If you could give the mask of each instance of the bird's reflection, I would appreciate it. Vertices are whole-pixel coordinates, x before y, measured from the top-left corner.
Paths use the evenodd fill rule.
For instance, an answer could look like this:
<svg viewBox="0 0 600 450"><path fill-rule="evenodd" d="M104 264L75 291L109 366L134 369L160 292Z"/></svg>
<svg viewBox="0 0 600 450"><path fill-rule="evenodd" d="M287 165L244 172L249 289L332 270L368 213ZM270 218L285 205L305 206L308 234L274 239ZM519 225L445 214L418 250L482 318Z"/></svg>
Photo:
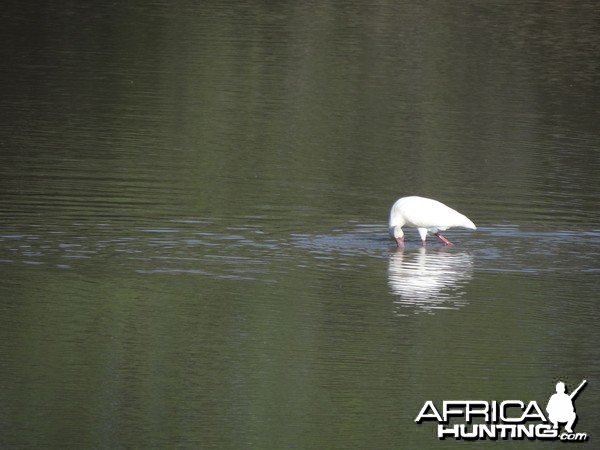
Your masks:
<svg viewBox="0 0 600 450"><path fill-rule="evenodd" d="M394 301L396 313L403 315L425 312L430 313L445 309L458 309L466 304L463 287L472 279L473 265L473 259L469 253L449 251L445 248L438 250L428 251L424 247L415 252L410 252L400 249L390 256L388 276L388 280L392 293L397 297Z"/></svg>

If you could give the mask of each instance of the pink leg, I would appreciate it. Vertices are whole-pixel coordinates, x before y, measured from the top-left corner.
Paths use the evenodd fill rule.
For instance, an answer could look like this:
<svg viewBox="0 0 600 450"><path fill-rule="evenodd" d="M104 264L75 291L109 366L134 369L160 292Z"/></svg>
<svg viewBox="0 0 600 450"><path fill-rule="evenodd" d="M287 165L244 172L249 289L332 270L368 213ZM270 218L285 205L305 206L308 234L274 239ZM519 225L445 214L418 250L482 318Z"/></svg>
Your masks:
<svg viewBox="0 0 600 450"><path fill-rule="evenodd" d="M438 232L435 233L435 234L444 244L445 245L450 246L455 244L452 243Z"/></svg>
<svg viewBox="0 0 600 450"><path fill-rule="evenodd" d="M422 240L422 246L425 247L426 245L426 240Z"/></svg>

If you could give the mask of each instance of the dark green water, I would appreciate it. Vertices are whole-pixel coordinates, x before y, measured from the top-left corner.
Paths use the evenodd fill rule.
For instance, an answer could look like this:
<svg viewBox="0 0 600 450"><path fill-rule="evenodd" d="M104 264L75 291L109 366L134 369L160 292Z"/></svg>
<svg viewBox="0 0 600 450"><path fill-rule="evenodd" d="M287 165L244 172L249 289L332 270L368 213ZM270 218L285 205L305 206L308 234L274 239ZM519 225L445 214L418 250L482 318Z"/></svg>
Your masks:
<svg viewBox="0 0 600 450"><path fill-rule="evenodd" d="M589 382L576 398L577 432L587 432L590 443L568 445L592 449L599 433L600 342L598 296L600 265L600 140L599 15L595 2L401 2L249 3L239 2L173 2L40 5L7 4L0 23L0 448L229 448L233 449L464 448L465 441L436 439L436 424L413 422L426 400L536 400L543 409L560 379L570 392L585 378ZM398 197L415 194L435 198L463 212L477 224L478 231L450 230L444 234L457 245L444 249L433 236L423 250L416 230L406 229L406 249L398 252L386 233L389 208ZM469 443L492 448L538 448L563 445L541 440L501 440Z"/></svg>

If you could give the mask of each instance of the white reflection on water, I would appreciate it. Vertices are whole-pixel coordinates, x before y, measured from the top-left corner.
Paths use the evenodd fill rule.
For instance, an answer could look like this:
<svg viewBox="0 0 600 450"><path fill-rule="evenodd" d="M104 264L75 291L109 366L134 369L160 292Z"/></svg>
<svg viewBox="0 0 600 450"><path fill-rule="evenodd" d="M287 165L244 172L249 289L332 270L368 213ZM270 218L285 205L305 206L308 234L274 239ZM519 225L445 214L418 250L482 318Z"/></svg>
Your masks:
<svg viewBox="0 0 600 450"><path fill-rule="evenodd" d="M394 301L396 308L396 312L400 315L409 315L411 308L414 313L434 313L438 310L445 309L457 309L464 306L468 303L463 299L464 293L464 287L471 279L473 275L473 259L471 255L465 252L456 253L446 248L428 251L424 248L420 248L417 252L408 252L400 249L391 255L389 259L388 282L392 292L396 297Z"/></svg>

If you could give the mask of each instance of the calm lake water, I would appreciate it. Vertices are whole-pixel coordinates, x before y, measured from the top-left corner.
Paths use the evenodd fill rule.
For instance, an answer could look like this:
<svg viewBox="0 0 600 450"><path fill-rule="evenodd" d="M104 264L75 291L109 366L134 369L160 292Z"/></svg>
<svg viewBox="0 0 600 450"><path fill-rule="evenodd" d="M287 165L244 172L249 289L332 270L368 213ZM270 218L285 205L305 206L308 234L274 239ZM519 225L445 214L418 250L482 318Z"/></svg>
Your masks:
<svg viewBox="0 0 600 450"><path fill-rule="evenodd" d="M585 378L588 383L574 400L579 420L574 431L587 433L590 442L569 446L592 449L600 435L600 312L598 305L600 265L600 9L595 1L403 2L169 2L9 5L0 19L0 346L0 447L15 449L77 448L362 449L464 448L464 440L438 440L436 421L414 422L426 400L536 401L543 410L560 379L571 393ZM455 229L444 234L457 245L443 248L434 236L423 249L416 230L406 229L406 248L398 251L386 233L389 210L396 198L407 195L431 196L455 208L477 223L478 231ZM545 440L485 440L471 445L521 449L562 445Z"/></svg>

